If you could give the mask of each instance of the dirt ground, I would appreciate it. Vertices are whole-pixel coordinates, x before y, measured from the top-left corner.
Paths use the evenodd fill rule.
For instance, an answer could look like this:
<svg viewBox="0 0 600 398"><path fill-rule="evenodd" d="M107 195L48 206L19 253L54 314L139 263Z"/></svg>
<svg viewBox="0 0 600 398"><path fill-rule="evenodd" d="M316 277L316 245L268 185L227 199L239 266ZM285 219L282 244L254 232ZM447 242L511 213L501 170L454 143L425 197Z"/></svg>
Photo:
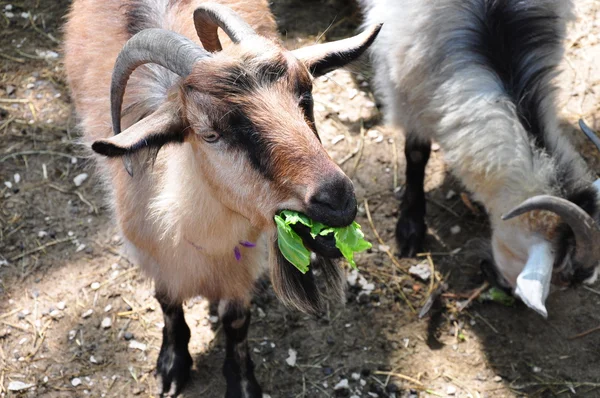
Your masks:
<svg viewBox="0 0 600 398"><path fill-rule="evenodd" d="M472 255L473 240L490 236L484 214L461 197L462 188L446 173L440 150L434 152L427 171L429 235L426 244L432 262L425 257L393 264L385 250L395 251L393 236L398 204L398 189L404 181L403 139L401 133L383 126L369 86L367 63L348 71L338 71L315 81L315 113L324 144L355 182L360 208L359 221L375 248L359 256L360 275L366 279L348 287L346 306L332 304L319 320L282 307L268 286L254 301L250 340L259 379L269 397L429 397L600 396L600 332L577 336L600 325L600 286L554 291L548 299L549 319L545 320L519 303L507 307L494 302L475 302L459 313L459 306L484 280ZM156 388L153 371L161 340L162 315L153 297L153 287L120 252L120 244L89 161L77 144L78 135L65 81L60 48L61 26L70 1L0 0L0 307L0 396L97 397L152 396ZM600 4L595 0L576 0L579 19L570 29L564 72L559 79L565 130L581 149L588 163L600 173L600 157L574 125L583 116L591 127L600 128ZM288 48L349 35L361 20L355 4L341 0L276 0L272 6ZM193 382L183 396L223 397L224 389L221 371L225 348L220 327L203 299L197 298L186 304L186 316L193 333L190 349L195 361ZM450 285L443 302L422 319L416 316L434 286L404 274L411 265L435 266L437 278ZM367 203L372 222L385 245L379 245L367 217ZM290 349L297 353L295 366L289 366ZM371 294L361 294L365 283L373 283ZM350 388L333 390L344 379Z"/></svg>

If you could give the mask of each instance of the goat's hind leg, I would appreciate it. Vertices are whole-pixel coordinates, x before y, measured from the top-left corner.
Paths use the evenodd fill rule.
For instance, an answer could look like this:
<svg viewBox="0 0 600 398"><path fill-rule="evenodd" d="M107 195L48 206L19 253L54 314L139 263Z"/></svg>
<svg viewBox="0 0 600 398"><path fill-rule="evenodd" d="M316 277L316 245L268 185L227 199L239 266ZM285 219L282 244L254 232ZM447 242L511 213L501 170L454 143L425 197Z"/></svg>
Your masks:
<svg viewBox="0 0 600 398"><path fill-rule="evenodd" d="M414 134L408 133L406 139L405 151L406 161L406 181L404 193L400 209L399 219L396 228L396 237L402 257L413 257L421 251L427 228L425 222L426 205L424 187L425 168L430 157L431 145L431 141L422 139Z"/></svg>
<svg viewBox="0 0 600 398"><path fill-rule="evenodd" d="M171 302L166 294L157 290L156 297L161 306L164 318L163 339L157 362L157 378L159 392L159 396L164 397L173 397L178 395L190 378L190 373L193 361L188 349L188 344L191 336L189 328L185 321L182 303L175 304Z"/></svg>
<svg viewBox="0 0 600 398"><path fill-rule="evenodd" d="M250 314L249 304L232 301L222 301L219 306L219 312L225 333L226 337L226 357L223 370L227 385L226 398L262 398L262 390L254 374L254 364L251 358L247 340L248 331L250 323L251 313Z"/></svg>

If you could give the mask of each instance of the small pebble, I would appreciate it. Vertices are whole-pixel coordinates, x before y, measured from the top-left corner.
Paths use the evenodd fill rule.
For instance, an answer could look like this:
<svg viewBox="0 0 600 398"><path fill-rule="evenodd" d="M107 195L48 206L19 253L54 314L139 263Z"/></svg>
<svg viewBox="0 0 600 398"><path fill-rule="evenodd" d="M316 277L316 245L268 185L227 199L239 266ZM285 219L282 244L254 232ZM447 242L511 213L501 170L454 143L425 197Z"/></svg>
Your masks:
<svg viewBox="0 0 600 398"><path fill-rule="evenodd" d="M450 231L452 235L456 235L460 233L461 231L461 227L457 225L452 227L451 227Z"/></svg>
<svg viewBox="0 0 600 398"><path fill-rule="evenodd" d="M77 335L77 331L75 330L70 330L68 333L68 340L71 341L74 339L75 339L76 335Z"/></svg>
<svg viewBox="0 0 600 398"><path fill-rule="evenodd" d="M450 200L454 198L457 195L455 191L451 190L449 190L446 195L446 200Z"/></svg>
<svg viewBox="0 0 600 398"><path fill-rule="evenodd" d="M84 181L88 178L88 174L86 173L81 173L73 178L73 180L74 184L78 187L82 185Z"/></svg>
<svg viewBox="0 0 600 398"><path fill-rule="evenodd" d="M431 276L431 270L428 264L423 263L419 263L421 264L414 265L409 268L409 274L417 277L423 280L424 281L428 281Z"/></svg>
<svg viewBox="0 0 600 398"><path fill-rule="evenodd" d="M290 348L288 351L288 357L286 360L287 365L291 367L293 367L296 365L297 355L297 351L293 349Z"/></svg>
<svg viewBox="0 0 600 398"><path fill-rule="evenodd" d="M100 287L101 286L99 282L93 282L90 286L91 289L94 290L98 290Z"/></svg>
<svg viewBox="0 0 600 398"><path fill-rule="evenodd" d="M66 303L62 301L58 303L57 304L57 308L62 311L63 310L66 308Z"/></svg>
<svg viewBox="0 0 600 398"><path fill-rule="evenodd" d="M125 332L123 335L124 339L127 341L129 341L133 339L134 337L133 333L129 332Z"/></svg>
<svg viewBox="0 0 600 398"><path fill-rule="evenodd" d="M108 305L104 307L104 312L108 312L112 310L112 305L108 304Z"/></svg>
<svg viewBox="0 0 600 398"><path fill-rule="evenodd" d="M63 314L58 310L52 310L48 315L53 318L55 319L62 318L63 316Z"/></svg>
<svg viewBox="0 0 600 398"><path fill-rule="evenodd" d="M48 376L44 376L43 381L43 383L47 383L49 380Z"/></svg>
<svg viewBox="0 0 600 398"><path fill-rule="evenodd" d="M356 381L358 381L359 380L361 376L360 377L360 373L352 373L351 376L352 379Z"/></svg>
<svg viewBox="0 0 600 398"><path fill-rule="evenodd" d="M101 325L101 326L103 329L107 329L111 328L112 324L112 320L110 317L106 317L102 320Z"/></svg>
<svg viewBox="0 0 600 398"><path fill-rule="evenodd" d="M82 384L82 382L80 378L74 378L71 380L71 384L75 387L76 387Z"/></svg>
<svg viewBox="0 0 600 398"><path fill-rule="evenodd" d="M83 319L90 317L93 313L93 309L90 309L86 311L81 315Z"/></svg>
<svg viewBox="0 0 600 398"><path fill-rule="evenodd" d="M497 375L498 376L494 376L493 381L496 382L500 382L502 381L502 377Z"/></svg>
<svg viewBox="0 0 600 398"><path fill-rule="evenodd" d="M532 369L533 372L535 373L539 373L543 370L540 367L534 366Z"/></svg>
<svg viewBox="0 0 600 398"><path fill-rule="evenodd" d="M20 391L28 389L34 386L34 384L26 383L19 381L11 381L8 385L7 389L10 391Z"/></svg>
<svg viewBox="0 0 600 398"><path fill-rule="evenodd" d="M139 351L145 351L147 347L147 345L143 343L139 342L135 340L131 340L129 344L129 348L141 350Z"/></svg>
<svg viewBox="0 0 600 398"><path fill-rule="evenodd" d="M12 182L8 181L5 181L4 184L7 188L11 189L13 185L12 186Z"/></svg>
<svg viewBox="0 0 600 398"><path fill-rule="evenodd" d="M457 390L456 387L452 386L448 386L446 391L447 395L455 395Z"/></svg>
<svg viewBox="0 0 600 398"><path fill-rule="evenodd" d="M343 379L334 386L334 390L349 389L349 384L348 379Z"/></svg>
<svg viewBox="0 0 600 398"><path fill-rule="evenodd" d="M21 181L21 177L20 174L16 173L15 173L13 177L15 183L17 184Z"/></svg>

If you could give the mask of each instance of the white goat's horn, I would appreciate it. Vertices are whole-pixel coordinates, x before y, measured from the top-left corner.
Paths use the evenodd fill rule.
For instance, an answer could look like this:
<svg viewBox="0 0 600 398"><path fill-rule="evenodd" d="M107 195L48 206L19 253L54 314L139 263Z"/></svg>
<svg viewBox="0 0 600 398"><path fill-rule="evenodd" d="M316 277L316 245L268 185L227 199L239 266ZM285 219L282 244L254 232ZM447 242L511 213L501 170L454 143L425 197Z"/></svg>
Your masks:
<svg viewBox="0 0 600 398"><path fill-rule="evenodd" d="M194 10L194 24L198 35L204 48L208 51L212 52L221 51L222 47L217 34L217 27L221 27L234 43L238 43L249 36L257 35L254 29L233 10L221 4L213 3L205 3Z"/></svg>
<svg viewBox="0 0 600 398"><path fill-rule="evenodd" d="M588 267L594 267L600 259L600 231L593 218L577 205L565 199L548 195L540 195L528 199L513 209L502 217L503 220L507 220L531 211L538 210L544 210L553 212L560 216L564 222L570 226L575 236L576 246L575 259Z"/></svg>
<svg viewBox="0 0 600 398"><path fill-rule="evenodd" d="M597 148L599 151L600 149L600 139L594 132L583 120L584 119L579 119L579 124L580 128L584 133L592 142Z"/></svg>
<svg viewBox="0 0 600 398"><path fill-rule="evenodd" d="M139 66L148 63L154 63L164 67L182 77L189 75L193 66L197 61L210 56L208 52L192 41L185 37L174 32L155 28L143 30L131 37L125 44L118 56L113 71L111 85L111 115L114 134L119 134L121 130L121 108L126 85L131 73Z"/></svg>

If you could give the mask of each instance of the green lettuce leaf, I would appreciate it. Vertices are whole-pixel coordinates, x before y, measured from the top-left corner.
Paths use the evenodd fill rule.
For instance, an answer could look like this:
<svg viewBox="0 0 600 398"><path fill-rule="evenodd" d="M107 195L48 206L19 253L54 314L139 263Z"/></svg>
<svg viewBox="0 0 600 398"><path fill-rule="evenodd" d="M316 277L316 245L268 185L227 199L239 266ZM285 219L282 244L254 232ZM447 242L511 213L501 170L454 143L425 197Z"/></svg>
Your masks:
<svg viewBox="0 0 600 398"><path fill-rule="evenodd" d="M323 236L333 233L336 242L336 246L349 263L352 268L357 268L354 258L354 253L361 252L370 248L372 245L364 239L364 235L359 224L354 221L350 226L339 228L329 227L319 222L316 222L304 215L295 211L285 210L281 212L281 216L276 215L275 219L278 230L278 246L282 254L288 261L297 267L300 272L307 273L310 262L310 251L304 247L302 240L290 226L298 222L310 228L310 233L314 240L318 235Z"/></svg>

